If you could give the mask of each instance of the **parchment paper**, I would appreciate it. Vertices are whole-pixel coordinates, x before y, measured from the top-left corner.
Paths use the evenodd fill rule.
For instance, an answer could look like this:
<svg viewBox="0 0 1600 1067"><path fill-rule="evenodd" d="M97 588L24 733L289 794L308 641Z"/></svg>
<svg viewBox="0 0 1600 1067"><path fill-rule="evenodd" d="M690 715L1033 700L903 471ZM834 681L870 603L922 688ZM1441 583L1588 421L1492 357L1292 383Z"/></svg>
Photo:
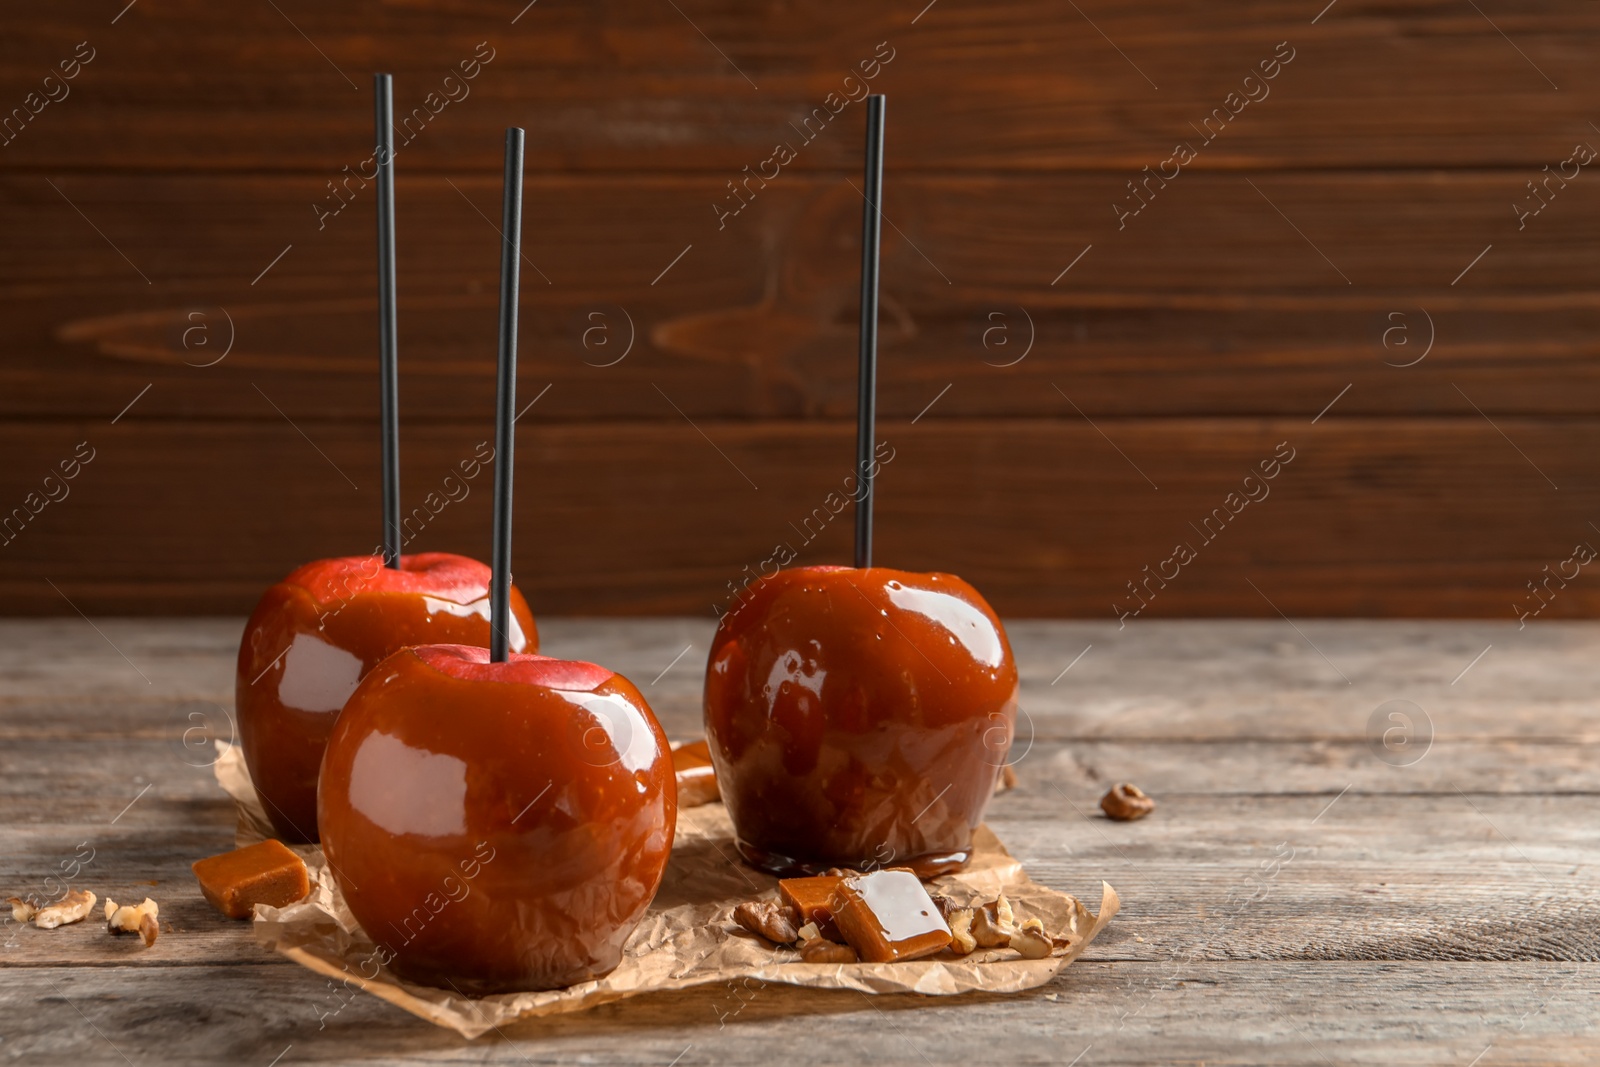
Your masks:
<svg viewBox="0 0 1600 1067"><path fill-rule="evenodd" d="M1080 955L1120 908L1117 893L1103 881L1099 914L1093 916L1076 898L1033 882L986 825L976 831L974 855L966 870L931 881L928 888L962 905L991 900L1004 891L1021 919L1037 917L1057 942L1053 956L1037 960L1024 960L1012 949L979 950L965 957L949 956L889 964L805 964L792 949L774 949L732 921L732 908L741 901L776 897L776 878L743 865L735 853L731 823L722 803L680 810L673 850L659 893L625 948L623 960L610 975L562 990L472 997L403 981L378 964L375 944L362 932L345 905L317 846L294 846L309 867L312 889L307 899L281 909L257 905L253 921L256 940L316 972L382 998L418 1016L472 1038L522 1018L576 1011L633 995L743 979L869 993L916 993L934 995L1017 992L1045 984ZM263 841L272 832L238 747L220 744L215 777L238 805L237 845Z"/></svg>

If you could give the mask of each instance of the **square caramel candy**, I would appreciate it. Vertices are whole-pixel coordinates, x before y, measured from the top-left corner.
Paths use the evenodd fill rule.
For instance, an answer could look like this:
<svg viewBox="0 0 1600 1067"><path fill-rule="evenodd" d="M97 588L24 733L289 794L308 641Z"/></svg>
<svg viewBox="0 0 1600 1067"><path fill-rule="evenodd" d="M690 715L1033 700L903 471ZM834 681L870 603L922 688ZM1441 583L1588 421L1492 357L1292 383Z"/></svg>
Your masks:
<svg viewBox="0 0 1600 1067"><path fill-rule="evenodd" d="M250 919L255 903L281 907L300 900L309 893L310 887L307 869L299 856L279 841L270 839L260 843L194 862L192 867L204 896L222 915L237 919Z"/></svg>
<svg viewBox="0 0 1600 1067"><path fill-rule="evenodd" d="M952 939L951 931L917 876L907 870L880 870L868 874L843 877L830 903L833 920L849 945L855 949L863 962L891 962L915 959L935 953L947 947Z"/></svg>
<svg viewBox="0 0 1600 1067"><path fill-rule="evenodd" d="M781 902L794 908L800 915L802 924L815 922L823 938L836 942L844 940L832 918L833 897L844 877L840 875L822 875L787 879L779 880Z"/></svg>
<svg viewBox="0 0 1600 1067"><path fill-rule="evenodd" d="M720 791L716 780L707 740L701 740L684 744L672 750L672 757L676 779L679 808L687 808L720 800Z"/></svg>
<svg viewBox="0 0 1600 1067"><path fill-rule="evenodd" d="M821 875L817 876L783 879L779 880L779 889L782 902L796 909L800 913L802 923L815 922L819 927L831 922L834 895L844 879L841 875Z"/></svg>

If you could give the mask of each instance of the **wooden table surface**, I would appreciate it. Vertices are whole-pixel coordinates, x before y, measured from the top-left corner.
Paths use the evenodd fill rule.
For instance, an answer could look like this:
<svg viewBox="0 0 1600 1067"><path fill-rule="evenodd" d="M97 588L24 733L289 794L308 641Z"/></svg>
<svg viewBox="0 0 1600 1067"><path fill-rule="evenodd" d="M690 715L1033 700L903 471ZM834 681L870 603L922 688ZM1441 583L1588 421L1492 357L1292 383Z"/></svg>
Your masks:
<svg viewBox="0 0 1600 1067"><path fill-rule="evenodd" d="M1012 623L1024 683L1015 790L992 803L989 822L1037 879L1096 902L1102 878L1119 888L1124 910L1089 952L1048 986L1026 994L948 999L713 987L633 1000L518 1027L470 1043L364 994L341 1008L325 979L257 947L246 925L220 920L199 897L188 863L232 845L234 809L212 778L206 730L227 734L238 620L72 620L0 622L0 891L40 892L50 874L77 868L76 884L119 899L155 896L171 929L148 951L89 922L48 932L8 923L0 949L0 1061L33 1063L224 1063L262 1066L341 1061L647 1064L808 1063L1403 1063L1478 1064L1600 1062L1600 686L1600 625L1361 622ZM674 738L698 734L701 667L712 627L704 620L553 620L541 624L550 654L599 660L635 679ZM1113 780L1132 780L1160 800L1154 816L1128 825L1100 818L1096 801Z"/></svg>

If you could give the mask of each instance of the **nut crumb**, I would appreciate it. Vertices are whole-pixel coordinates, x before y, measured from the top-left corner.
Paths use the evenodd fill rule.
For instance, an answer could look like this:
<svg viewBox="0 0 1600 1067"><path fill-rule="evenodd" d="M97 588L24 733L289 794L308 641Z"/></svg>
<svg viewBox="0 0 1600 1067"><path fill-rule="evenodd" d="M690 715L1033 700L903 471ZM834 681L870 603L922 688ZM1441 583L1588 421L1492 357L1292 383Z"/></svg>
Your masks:
<svg viewBox="0 0 1600 1067"><path fill-rule="evenodd" d="M1100 805L1102 809L1110 819L1118 821L1132 821L1145 817L1154 810L1156 802L1136 786L1129 783L1118 783L1112 787L1102 799Z"/></svg>
<svg viewBox="0 0 1600 1067"><path fill-rule="evenodd" d="M819 937L808 940L800 946L801 961L808 963L837 964L858 963L858 955L855 949L847 945L839 944Z"/></svg>
<svg viewBox="0 0 1600 1067"><path fill-rule="evenodd" d="M799 917L795 909L770 901L748 901L737 904L732 915L738 924L775 944L786 944L794 942L799 937L796 927Z"/></svg>
<svg viewBox="0 0 1600 1067"><path fill-rule="evenodd" d="M802 942L807 941L821 937L821 931L816 923L813 921L807 923L798 930L796 939Z"/></svg>
<svg viewBox="0 0 1600 1067"><path fill-rule="evenodd" d="M945 916L952 935L950 950L954 955L963 956L975 950L977 943L971 929L975 918L974 908L954 908Z"/></svg>
<svg viewBox="0 0 1600 1067"><path fill-rule="evenodd" d="M1011 764L1003 766L995 784L994 792L995 796L1010 791L1017 787L1019 780L1017 773Z"/></svg>
<svg viewBox="0 0 1600 1067"><path fill-rule="evenodd" d="M159 909L157 903L147 897L138 905L117 905L108 897L105 903L105 912L108 930L113 934L126 933L137 933L146 947L154 943L160 932L158 919Z"/></svg>
<svg viewBox="0 0 1600 1067"><path fill-rule="evenodd" d="M61 900L39 909L34 916L35 926L42 929L51 929L83 920L93 909L97 899L93 892L86 890L71 890Z"/></svg>
<svg viewBox="0 0 1600 1067"><path fill-rule="evenodd" d="M21 898L15 896L7 898L7 903L11 906L13 920L20 923L28 922L34 917L38 909L33 905Z"/></svg>
<svg viewBox="0 0 1600 1067"><path fill-rule="evenodd" d="M971 934L977 946L985 948L1008 946L1015 931L1012 925L1013 913L1009 903L1002 894L997 900L975 909L971 929Z"/></svg>
<svg viewBox="0 0 1600 1067"><path fill-rule="evenodd" d="M1051 938L1045 934L1042 923L1038 918L1032 918L1025 921L1013 935L1009 945L1018 951L1025 959L1040 959L1049 956L1053 946Z"/></svg>

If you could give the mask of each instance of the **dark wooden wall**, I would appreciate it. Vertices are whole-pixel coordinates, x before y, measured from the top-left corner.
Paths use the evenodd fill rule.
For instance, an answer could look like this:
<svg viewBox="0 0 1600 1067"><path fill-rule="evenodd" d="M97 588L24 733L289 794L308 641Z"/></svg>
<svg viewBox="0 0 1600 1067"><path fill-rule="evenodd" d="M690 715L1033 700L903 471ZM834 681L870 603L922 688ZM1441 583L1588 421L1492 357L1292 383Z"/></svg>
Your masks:
<svg viewBox="0 0 1600 1067"><path fill-rule="evenodd" d="M5 613L238 612L298 561L368 550L378 538L372 189L353 180L342 212L328 189L370 155L371 71L394 71L397 111L428 117L398 158L404 499L414 509L491 433L501 130L528 128L522 395L541 398L520 422L517 577L539 612L709 612L729 583L789 541L804 562L848 561L848 509L806 545L799 532L851 467L862 103L832 112L864 60L889 98L880 433L895 451L880 480L879 560L966 575L1006 614L1112 616L1146 568L1177 572L1141 615L1514 615L1549 567L1578 577L1548 585L1546 619L1600 609L1600 580L1569 560L1580 541L1600 545L1599 176L1582 158L1600 145L1600 6L1571 2L1264 0L1243 4L1029 0L913 0L853 5L743 0L402 0L356 3L77 0L8 10L0 40L0 109L13 115L0 163L0 515L55 495L0 547L0 592ZM421 529L411 547L487 555L490 479L480 475ZM781 143L796 155L731 218L727 183L763 166ZM1183 142L1195 157L1135 200L1126 183L1164 166ZM94 457L69 483L44 481L83 441ZM1259 484L1245 476L1289 449L1295 458ZM808 143L795 127L818 107L828 123ZM1197 530L1216 507L1230 520L1209 543ZM92 49L69 82L44 77Z"/></svg>

